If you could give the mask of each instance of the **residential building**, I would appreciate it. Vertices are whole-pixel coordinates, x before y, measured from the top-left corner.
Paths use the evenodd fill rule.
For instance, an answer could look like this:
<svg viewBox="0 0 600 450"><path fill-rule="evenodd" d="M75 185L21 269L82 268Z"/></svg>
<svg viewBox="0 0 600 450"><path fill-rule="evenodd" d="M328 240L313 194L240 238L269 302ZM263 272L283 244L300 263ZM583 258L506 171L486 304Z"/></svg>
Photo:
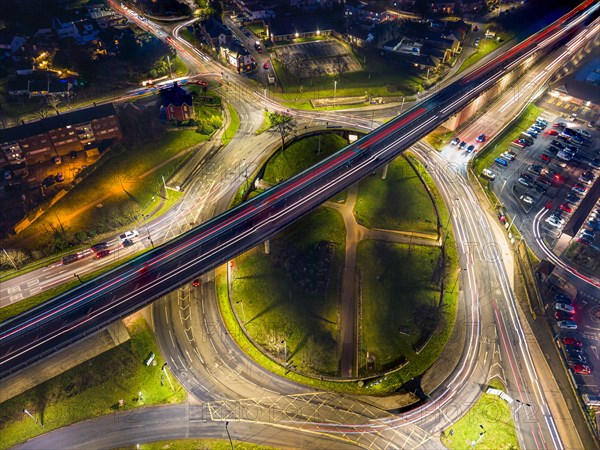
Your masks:
<svg viewBox="0 0 600 450"><path fill-rule="evenodd" d="M160 90L161 102L161 117L164 113L165 120L183 121L191 119L194 117L193 104L193 99L191 94L180 86L175 82L171 88L165 88Z"/></svg>
<svg viewBox="0 0 600 450"><path fill-rule="evenodd" d="M83 150L93 148L103 141L122 138L119 121L113 104L104 104L50 117L41 120L10 128L0 129L0 167L4 167L15 163L19 163L25 160L30 165L49 160L53 156L58 155L63 156L74 150Z"/></svg>
<svg viewBox="0 0 600 450"><path fill-rule="evenodd" d="M9 31L5 29L0 29L0 59L6 57L10 57L22 48L23 45L27 42L27 38L18 34Z"/></svg>
<svg viewBox="0 0 600 450"><path fill-rule="evenodd" d="M221 47L221 53L228 64L235 68L239 72L245 72L253 70L256 68L256 62L247 49L238 41L235 40Z"/></svg>
<svg viewBox="0 0 600 450"><path fill-rule="evenodd" d="M319 15L292 15L287 16L280 16L270 19L267 27L268 35L273 42L291 40L297 38L306 38L332 34L335 30L335 24L326 17Z"/></svg>
<svg viewBox="0 0 600 450"><path fill-rule="evenodd" d="M265 19L271 17L275 15L272 9L274 5L273 3L265 1L253 0L235 0L235 3L242 13L247 16L250 21Z"/></svg>
<svg viewBox="0 0 600 450"><path fill-rule="evenodd" d="M215 50L232 41L232 32L219 20L211 17L198 23L197 29L201 37Z"/></svg>

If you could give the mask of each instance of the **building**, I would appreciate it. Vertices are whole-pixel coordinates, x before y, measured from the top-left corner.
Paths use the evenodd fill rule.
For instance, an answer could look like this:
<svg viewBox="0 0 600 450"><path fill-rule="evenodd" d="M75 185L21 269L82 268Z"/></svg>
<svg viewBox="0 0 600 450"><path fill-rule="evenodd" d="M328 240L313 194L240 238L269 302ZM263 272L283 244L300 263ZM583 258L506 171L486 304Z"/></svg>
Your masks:
<svg viewBox="0 0 600 450"><path fill-rule="evenodd" d="M583 59L579 66L574 72L570 73L559 80L551 84L549 88L550 95L565 103L569 103L578 107L576 115L582 116L582 111L587 108L591 110L600 110L600 57L593 53Z"/></svg>
<svg viewBox="0 0 600 450"><path fill-rule="evenodd" d="M232 32L221 21L211 17L210 18L199 22L197 29L201 37L210 45L213 50L215 50L232 41Z"/></svg>
<svg viewBox="0 0 600 450"><path fill-rule="evenodd" d="M164 113L166 120L184 121L194 118L193 103L192 95L182 88L175 82L171 88L161 89L160 93L161 99L161 117Z"/></svg>
<svg viewBox="0 0 600 450"><path fill-rule="evenodd" d="M0 130L0 168L25 161L29 164L33 164L48 160L55 155L66 156L69 152L93 148L103 141L117 139L122 137L119 121L113 104L104 104L50 117L41 120L10 128Z"/></svg>
<svg viewBox="0 0 600 450"><path fill-rule="evenodd" d="M309 38L319 36L332 34L335 30L335 24L326 17L319 15L301 15L293 16L281 16L270 19L267 28L269 38L274 42L292 40L298 38Z"/></svg>
<svg viewBox="0 0 600 450"><path fill-rule="evenodd" d="M5 57L9 57L23 47L23 45L27 42L27 38L18 34L12 33L5 29L1 29L0 32L0 59Z"/></svg>
<svg viewBox="0 0 600 450"><path fill-rule="evenodd" d="M247 16L250 21L266 19L275 15L272 9L275 5L271 2L266 1L250 0L235 0L235 4L242 13Z"/></svg>
<svg viewBox="0 0 600 450"><path fill-rule="evenodd" d="M256 68L256 62L247 49L238 41L233 41L221 47L221 53L227 63L233 67L239 72L245 72L253 70Z"/></svg>

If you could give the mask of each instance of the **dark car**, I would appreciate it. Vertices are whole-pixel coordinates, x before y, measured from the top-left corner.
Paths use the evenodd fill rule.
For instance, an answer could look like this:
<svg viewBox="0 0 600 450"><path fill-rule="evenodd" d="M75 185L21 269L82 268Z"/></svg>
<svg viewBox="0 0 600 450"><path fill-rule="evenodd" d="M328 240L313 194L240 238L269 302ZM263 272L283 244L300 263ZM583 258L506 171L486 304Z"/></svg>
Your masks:
<svg viewBox="0 0 600 450"><path fill-rule="evenodd" d="M102 242L93 245L89 248L94 252L98 252L102 250L107 249L109 246L110 245L106 242Z"/></svg>
<svg viewBox="0 0 600 450"><path fill-rule="evenodd" d="M486 135L483 133L479 135L476 139L477 142L484 142L486 138Z"/></svg>
<svg viewBox="0 0 600 450"><path fill-rule="evenodd" d="M466 141L462 141L459 145L459 148L464 149L467 145Z"/></svg>
<svg viewBox="0 0 600 450"><path fill-rule="evenodd" d="M581 201L581 198L576 195L572 193L570 193L565 196L565 198L568 203L576 205L577 204Z"/></svg>
<svg viewBox="0 0 600 450"><path fill-rule="evenodd" d="M537 181L548 186L551 186L553 182L544 176L539 176L537 179Z"/></svg>
<svg viewBox="0 0 600 450"><path fill-rule="evenodd" d="M475 147L475 146L471 144L471 145L468 146L467 151L468 153L472 153L474 151Z"/></svg>
<svg viewBox="0 0 600 450"><path fill-rule="evenodd" d="M108 249L104 249L106 250L102 250L96 253L95 257L98 259L100 259L110 255L110 250Z"/></svg>
<svg viewBox="0 0 600 450"><path fill-rule="evenodd" d="M77 254L70 254L63 257L62 260L63 265L66 265L74 262L80 259L79 255Z"/></svg>
<svg viewBox="0 0 600 450"><path fill-rule="evenodd" d="M71 151L70 154L69 153L71 159L76 159L78 155L78 152L76 151Z"/></svg>
<svg viewBox="0 0 600 450"><path fill-rule="evenodd" d="M530 174L525 173L521 173L520 176L522 178L532 183L533 179Z"/></svg>
<svg viewBox="0 0 600 450"><path fill-rule="evenodd" d="M43 180L42 184L47 187L52 186L56 181L54 176L52 175L50 175Z"/></svg>
<svg viewBox="0 0 600 450"><path fill-rule="evenodd" d="M572 315L569 314L561 311L556 311L554 315L555 319L558 320L572 320Z"/></svg>
<svg viewBox="0 0 600 450"><path fill-rule="evenodd" d="M559 303L572 304L572 299L563 294L558 294L554 296L554 301Z"/></svg>
<svg viewBox="0 0 600 450"><path fill-rule="evenodd" d="M555 139L551 141L551 145L557 147L559 149L564 149L565 147L565 145L559 141Z"/></svg>
<svg viewBox="0 0 600 450"><path fill-rule="evenodd" d="M127 247L134 245L134 242L130 239L126 239L122 240L122 246L126 248Z"/></svg>
<svg viewBox="0 0 600 450"><path fill-rule="evenodd" d="M586 357L581 354L568 354L568 359L570 363L583 364L587 362L587 361Z"/></svg>
<svg viewBox="0 0 600 450"><path fill-rule="evenodd" d="M543 186L539 184L536 184L535 187L535 189L538 193L543 194L548 190Z"/></svg>
<svg viewBox="0 0 600 450"><path fill-rule="evenodd" d="M55 177L55 181L58 182L64 182L64 175L62 173L58 173Z"/></svg>

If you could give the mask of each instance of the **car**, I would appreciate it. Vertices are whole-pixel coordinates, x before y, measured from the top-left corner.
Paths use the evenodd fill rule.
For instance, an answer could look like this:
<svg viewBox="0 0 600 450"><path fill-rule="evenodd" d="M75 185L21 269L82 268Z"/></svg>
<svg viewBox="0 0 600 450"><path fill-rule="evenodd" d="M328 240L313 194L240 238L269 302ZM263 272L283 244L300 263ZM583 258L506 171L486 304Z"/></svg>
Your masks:
<svg viewBox="0 0 600 450"><path fill-rule="evenodd" d="M551 145L552 145L560 149L564 149L565 147L565 145L559 141L555 139L551 141Z"/></svg>
<svg viewBox="0 0 600 450"><path fill-rule="evenodd" d="M550 217L546 219L545 223L555 228L560 228L562 225L563 224L553 217Z"/></svg>
<svg viewBox="0 0 600 450"><path fill-rule="evenodd" d="M559 134L559 136L557 136L557 140L562 142L565 143L569 143L570 141L570 137L562 134Z"/></svg>
<svg viewBox="0 0 600 450"><path fill-rule="evenodd" d="M535 121L535 125L543 129L545 129L547 126L547 122L540 119L538 119Z"/></svg>
<svg viewBox="0 0 600 450"><path fill-rule="evenodd" d="M571 353L567 352L569 363L574 364L583 364L587 362L587 358L584 355L575 353Z"/></svg>
<svg viewBox="0 0 600 450"><path fill-rule="evenodd" d="M576 205L580 203L581 199L581 198L576 195L572 193L568 193L565 197L566 201L571 204Z"/></svg>
<svg viewBox="0 0 600 450"><path fill-rule="evenodd" d="M584 139L578 136L579 135L575 135L571 137L571 140L575 143L579 145L581 145L585 143Z"/></svg>
<svg viewBox="0 0 600 450"><path fill-rule="evenodd" d="M595 158L595 159L589 162L588 165L593 168L596 169L600 169L600 158Z"/></svg>
<svg viewBox="0 0 600 450"><path fill-rule="evenodd" d="M573 210L571 206L567 203L564 203L559 206L559 208L563 211L564 211L568 213L572 213Z"/></svg>
<svg viewBox="0 0 600 450"><path fill-rule="evenodd" d="M462 141L461 143L460 141L459 147L460 149L464 149L467 145L466 141Z"/></svg>
<svg viewBox="0 0 600 450"><path fill-rule="evenodd" d="M71 151L69 154L71 159L76 159L78 155L78 152L76 151Z"/></svg>
<svg viewBox="0 0 600 450"><path fill-rule="evenodd" d="M56 181L54 176L53 175L49 175L42 181L43 186L48 187L53 185Z"/></svg>
<svg viewBox="0 0 600 450"><path fill-rule="evenodd" d="M565 181L567 179L563 175L555 171L552 171L548 173L551 174L554 180L561 183Z"/></svg>
<svg viewBox="0 0 600 450"><path fill-rule="evenodd" d="M475 150L475 146L472 144L467 147L467 153L471 153Z"/></svg>
<svg viewBox="0 0 600 450"><path fill-rule="evenodd" d="M553 182L546 177L542 175L540 175L537 179L537 181L544 184L548 186L551 186Z"/></svg>
<svg viewBox="0 0 600 450"><path fill-rule="evenodd" d="M571 346L582 347L583 344L581 340L571 336L564 336L562 339L562 343L565 345Z"/></svg>
<svg viewBox="0 0 600 450"><path fill-rule="evenodd" d="M526 146L526 144L524 140L520 139L517 139L513 141L512 144L522 148Z"/></svg>
<svg viewBox="0 0 600 450"><path fill-rule="evenodd" d="M542 127L537 124L534 124L529 128L539 133L542 131L543 131L543 127Z"/></svg>
<svg viewBox="0 0 600 450"><path fill-rule="evenodd" d="M586 374L586 375L591 373L591 371L589 367L583 364L572 364L571 367L572 371L577 374Z"/></svg>
<svg viewBox="0 0 600 450"><path fill-rule="evenodd" d="M522 195L521 194L520 199L523 203L529 204L533 204L534 200L531 196L527 195Z"/></svg>
<svg viewBox="0 0 600 450"><path fill-rule="evenodd" d="M562 122L557 122L559 123L554 123L553 126L554 128L565 127L566 127L566 123Z"/></svg>
<svg viewBox="0 0 600 450"><path fill-rule="evenodd" d="M108 249L104 249L106 250L102 250L96 253L95 258L100 259L110 255L110 250Z"/></svg>
<svg viewBox="0 0 600 450"><path fill-rule="evenodd" d="M561 224L562 225L564 225L565 221L565 219L561 217L558 213L555 213L550 216L553 220L555 220Z"/></svg>
<svg viewBox="0 0 600 450"><path fill-rule="evenodd" d="M514 154L512 154L508 152L502 152L504 153L500 154L500 157L509 161L513 161L515 158Z"/></svg>
<svg viewBox="0 0 600 450"><path fill-rule="evenodd" d="M547 189L543 186L539 184L537 184L535 185L535 189L538 193L542 194L546 193Z"/></svg>
<svg viewBox="0 0 600 450"><path fill-rule="evenodd" d="M266 70L270 69L269 68L269 64L270 63L266 62L263 64L263 68Z"/></svg>
<svg viewBox="0 0 600 450"><path fill-rule="evenodd" d="M494 180L496 176L494 172L492 170L485 168L483 168L481 176L484 178L489 179L487 180L492 181Z"/></svg>
<svg viewBox="0 0 600 450"><path fill-rule="evenodd" d="M529 166L527 170L530 172L535 174L536 175L540 175L541 172L543 167L541 165L533 164Z"/></svg>
<svg viewBox="0 0 600 450"><path fill-rule="evenodd" d="M543 119L540 117L539 116L536 120L536 122L538 122L542 123L547 126L549 122L547 120Z"/></svg>
<svg viewBox="0 0 600 450"><path fill-rule="evenodd" d="M553 154L557 154L560 150L558 148L551 145L545 150Z"/></svg>
<svg viewBox="0 0 600 450"><path fill-rule="evenodd" d="M139 232L136 230L129 230L119 236L122 241L126 239L131 239L139 236Z"/></svg>
<svg viewBox="0 0 600 450"><path fill-rule="evenodd" d="M122 247L126 248L127 247L134 245L134 242L130 239L126 239L122 240Z"/></svg>
<svg viewBox="0 0 600 450"><path fill-rule="evenodd" d="M91 252L96 252L96 253L109 247L109 244L106 242L103 242L92 245L89 249L93 251Z"/></svg>
<svg viewBox="0 0 600 450"><path fill-rule="evenodd" d="M585 137L587 138L591 138L591 132L590 134L587 130L581 129L576 129L575 131L580 135Z"/></svg>
<svg viewBox="0 0 600 450"><path fill-rule="evenodd" d="M559 151L557 154L557 158L563 161L567 162L572 160L573 156L563 150L564 151Z"/></svg>
<svg viewBox="0 0 600 450"><path fill-rule="evenodd" d="M563 294L558 294L554 296L554 301L559 303L572 304L572 299Z"/></svg>
<svg viewBox="0 0 600 450"><path fill-rule="evenodd" d="M62 162L61 156L56 155L58 156L54 156L51 158L51 162L56 165L60 165Z"/></svg>
<svg viewBox="0 0 600 450"><path fill-rule="evenodd" d="M520 174L520 177L525 179L526 180L530 182L534 181L533 180L532 176L524 172Z"/></svg>
<svg viewBox="0 0 600 450"><path fill-rule="evenodd" d="M547 135L552 136L557 136L558 134L558 132L556 130L552 129L550 130L548 130Z"/></svg>
<svg viewBox="0 0 600 450"><path fill-rule="evenodd" d="M486 137L487 136L483 133L479 135L476 139L477 142L485 142Z"/></svg>
<svg viewBox="0 0 600 450"><path fill-rule="evenodd" d="M201 286L201 280L199 279L194 279L191 284L193 287L197 287Z"/></svg>
<svg viewBox="0 0 600 450"><path fill-rule="evenodd" d="M568 314L575 314L575 309L573 306L563 303L558 302L556 303L555 304L555 310L564 312Z"/></svg>
<svg viewBox="0 0 600 450"><path fill-rule="evenodd" d="M562 132L562 134L570 137L573 136L577 135L576 134L575 130L574 130L570 128L566 127Z"/></svg>
<svg viewBox="0 0 600 450"><path fill-rule="evenodd" d="M458 145L460 143L460 139L457 137L456 137L451 141L451 145Z"/></svg>
<svg viewBox="0 0 600 450"><path fill-rule="evenodd" d="M586 229L582 229L579 234L580 237L584 237L584 238L593 240L595 237L595 233L590 231Z"/></svg>
<svg viewBox="0 0 600 450"><path fill-rule="evenodd" d="M550 162L552 160L552 156L546 154L542 154L540 157L543 161L548 162Z"/></svg>
<svg viewBox="0 0 600 450"><path fill-rule="evenodd" d="M58 173L55 177L55 181L58 182L64 182L64 175L62 173Z"/></svg>
<svg viewBox="0 0 600 450"><path fill-rule="evenodd" d="M531 128L527 130L527 134L531 136L532 138L536 139L538 137L538 133L535 129L531 129Z"/></svg>
<svg viewBox="0 0 600 450"><path fill-rule="evenodd" d="M555 311L554 315L555 319L561 321L566 320L570 320L572 319L572 315L568 313L561 311Z"/></svg>
<svg viewBox="0 0 600 450"><path fill-rule="evenodd" d="M531 187L531 182L526 179L522 177L521 177L516 181L522 185L526 187Z"/></svg>
<svg viewBox="0 0 600 450"><path fill-rule="evenodd" d="M501 166L506 167L508 165L508 161L502 158L498 158L500 157L496 158L494 160L496 164Z"/></svg>
<svg viewBox="0 0 600 450"><path fill-rule="evenodd" d="M588 181L589 182L593 181L595 178L595 176L593 172L589 171L585 171L580 177Z"/></svg>
<svg viewBox="0 0 600 450"><path fill-rule="evenodd" d="M592 240L584 237L579 237L578 239L577 237L577 242L585 246L589 246L591 244Z"/></svg>
<svg viewBox="0 0 600 450"><path fill-rule="evenodd" d="M570 320L561 320L557 322L558 327L562 329L576 330L577 329L577 325L574 321Z"/></svg>

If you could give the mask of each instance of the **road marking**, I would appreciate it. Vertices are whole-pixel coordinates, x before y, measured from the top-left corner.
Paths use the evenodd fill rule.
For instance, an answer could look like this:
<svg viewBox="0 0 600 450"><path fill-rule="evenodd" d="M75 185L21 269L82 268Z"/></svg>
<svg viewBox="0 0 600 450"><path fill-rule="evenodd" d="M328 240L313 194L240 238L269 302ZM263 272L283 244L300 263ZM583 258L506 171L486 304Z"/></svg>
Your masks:
<svg viewBox="0 0 600 450"><path fill-rule="evenodd" d="M16 287L8 288L7 290L8 294L11 294L20 293L21 290L20 286L14 286Z"/></svg>
<svg viewBox="0 0 600 450"><path fill-rule="evenodd" d="M10 296L9 302L10 300L10 304L11 303L15 301L21 300L23 297L23 295L21 294L16 294L18 295Z"/></svg>
<svg viewBox="0 0 600 450"><path fill-rule="evenodd" d="M40 282L39 279L35 279L27 282L26 283L28 287L31 287L39 285Z"/></svg>
<svg viewBox="0 0 600 450"><path fill-rule="evenodd" d="M599 356L597 346L590 345L590 349L592 350L598 360Z"/></svg>

